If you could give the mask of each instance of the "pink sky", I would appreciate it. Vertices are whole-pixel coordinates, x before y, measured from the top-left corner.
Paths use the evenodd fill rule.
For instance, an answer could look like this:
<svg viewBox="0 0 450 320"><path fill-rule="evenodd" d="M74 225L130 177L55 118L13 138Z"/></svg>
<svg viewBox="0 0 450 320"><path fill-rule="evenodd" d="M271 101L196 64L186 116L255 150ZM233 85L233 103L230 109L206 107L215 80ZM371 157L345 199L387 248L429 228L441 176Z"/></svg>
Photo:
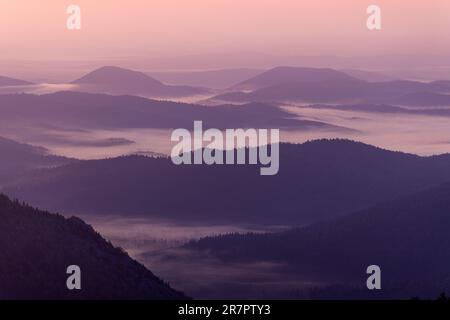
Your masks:
<svg viewBox="0 0 450 320"><path fill-rule="evenodd" d="M308 55L342 55L347 56L389 54L450 54L450 0L379 0L375 1L357 0L114 0L42 0L38 1L22 0L0 0L0 59L77 58L180 55L228 52L261 52L277 55L301 54ZM366 7L371 4L376 4L382 7L383 29L377 33L366 30ZM68 31L66 27L66 7L70 4L78 4L82 10L82 31Z"/></svg>

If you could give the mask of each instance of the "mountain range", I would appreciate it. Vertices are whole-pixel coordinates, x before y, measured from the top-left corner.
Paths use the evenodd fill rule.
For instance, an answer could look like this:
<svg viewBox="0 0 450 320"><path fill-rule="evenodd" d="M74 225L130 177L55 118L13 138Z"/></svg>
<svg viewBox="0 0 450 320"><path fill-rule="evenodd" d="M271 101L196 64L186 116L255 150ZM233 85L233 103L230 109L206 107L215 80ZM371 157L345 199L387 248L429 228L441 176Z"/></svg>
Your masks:
<svg viewBox="0 0 450 320"><path fill-rule="evenodd" d="M203 238L176 249L185 250L197 257L219 261L224 265L277 265L288 275L298 276L319 285L308 292L309 297L326 298L409 298L414 296L433 297L450 288L450 235L450 154L422 156L386 150L359 142L339 139L310 141L303 144L280 144L280 172L274 176L261 176L258 165L238 166L174 165L169 157L136 155L98 160L79 160L51 155L47 149L0 137L0 191L8 196L0 195L0 252L8 259L0 259L0 299L28 298L53 299L186 299L185 295L171 288L119 248L113 246L82 220L49 213L9 199L16 198L35 206L68 215L78 213L88 217L153 218L184 225L250 226L256 230L280 227L286 231L267 233L232 234ZM205 128L270 128L305 130L314 129L352 131L320 121L312 121L277 106L286 102L301 102L307 108L449 116L449 109L432 107L450 106L450 81L421 82L391 79L377 74L319 68L279 67L256 74L247 70L252 77L227 88L226 92L213 98L224 103L214 107L149 99L211 94L207 89L177 85L167 85L143 73L115 67L102 67L70 83L80 92L59 92L51 94L0 94L0 127L19 130L33 127L80 131L147 128L166 129L181 128L192 129L194 120L202 120ZM79 263L83 271L83 290L79 292L65 290L66 266ZM373 264L381 265L383 292L369 294L364 287L367 276L365 268ZM112 137L93 141L73 138L72 145L92 147L134 144L132 140ZM0 77L0 86L18 86L31 84L23 81ZM215 73L189 74L203 81ZM217 83L231 82L227 76L241 78L232 72ZM178 257L170 255L166 256L176 264Z"/></svg>
<svg viewBox="0 0 450 320"><path fill-rule="evenodd" d="M347 104L360 103L376 103L419 106L450 106L450 81L442 81L424 82L400 80L377 82L369 82L358 79L343 72L330 69L277 67L232 87L230 92L217 95L213 100L221 101L244 102L249 101L272 102L329 103Z"/></svg>
<svg viewBox="0 0 450 320"><path fill-rule="evenodd" d="M203 96L204 104L217 104L229 102L237 103L254 102L279 103L291 102L302 103L365 104L389 104L401 106L432 107L450 106L450 81L443 80L430 82L400 80L372 72L357 70L348 70L340 71L328 68L282 67L277 67L257 74L258 70L248 69L184 72L159 72L151 73L178 85L168 85L144 73L114 66L105 66L94 70L70 83L73 90L90 93L103 93L115 95L132 95L163 99ZM29 85L29 82L4 77L0 77L0 86L12 86ZM242 81L224 90L224 82L231 83L231 79L241 79L245 74L252 75L249 79ZM200 88L182 84L184 83L206 85ZM219 90L211 90L204 87L223 87ZM218 85L213 79L216 75L221 79Z"/></svg>
<svg viewBox="0 0 450 320"><path fill-rule="evenodd" d="M301 225L329 219L391 199L423 190L450 180L450 155L427 157L389 151L349 140L318 140L298 145L280 144L280 171L276 176L259 176L259 166L240 166L174 165L169 158L150 158L142 156L132 156L101 160L80 161L50 169L39 170L4 187L3 192L39 207L60 211L104 214L131 215L168 219L176 221L211 223L248 223L266 225Z"/></svg>
<svg viewBox="0 0 450 320"><path fill-rule="evenodd" d="M72 82L76 87L77 91L96 93L105 93L117 95L134 95L158 98L191 96L209 93L207 89L195 87L185 86L166 85L159 81L143 73L113 66L106 66L95 70Z"/></svg>
<svg viewBox="0 0 450 320"><path fill-rule="evenodd" d="M241 81L257 75L263 72L264 70L259 69L241 68L236 69L203 70L197 71L153 71L146 74L167 84L176 85L184 85L188 84L193 86L204 87L214 89L225 89Z"/></svg>
<svg viewBox="0 0 450 320"><path fill-rule="evenodd" d="M206 128L283 128L308 129L315 128L341 130L349 130L321 122L304 119L300 119L295 115L268 104L252 103L238 106L230 105L223 105L212 108L199 105L155 100L133 96L116 96L104 94L95 94L68 91L41 95L22 94L0 95L0 125L20 127L32 127L37 124L56 127L81 129L85 128L92 129L155 128L192 128L194 120L202 120Z"/></svg>

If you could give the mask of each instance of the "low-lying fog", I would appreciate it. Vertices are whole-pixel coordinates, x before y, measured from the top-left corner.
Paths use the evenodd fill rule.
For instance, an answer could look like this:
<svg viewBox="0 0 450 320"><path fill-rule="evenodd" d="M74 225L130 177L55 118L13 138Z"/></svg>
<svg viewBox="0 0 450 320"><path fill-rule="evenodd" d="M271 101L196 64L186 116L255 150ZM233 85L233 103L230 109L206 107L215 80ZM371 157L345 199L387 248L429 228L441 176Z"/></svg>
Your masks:
<svg viewBox="0 0 450 320"><path fill-rule="evenodd" d="M356 140L387 149L423 155L442 154L450 151L450 117L417 114L387 113L376 113L322 109L302 108L291 106L283 108L297 114L300 118L324 122L330 124L355 130L354 132L348 131L316 130L301 131L295 130L283 130L280 137L283 142L301 143L312 139L341 137ZM139 129L103 130L85 130L53 127L36 124L36 127L18 128L0 127L0 136L4 136L23 142L39 145L47 148L54 154L83 159L96 159L136 153L143 154L150 154L154 153L169 154L174 143L170 141L172 130L166 129Z"/></svg>
<svg viewBox="0 0 450 320"><path fill-rule="evenodd" d="M320 279L303 279L286 271L285 266L270 264L263 261L256 264L224 264L210 257L196 256L180 247L189 240L211 235L223 234L233 232L261 232L274 230L255 230L246 226L211 226L175 225L160 221L129 218L80 216L116 245L124 248L135 258L146 265L159 276L175 287L196 298L265 298L278 297L297 298L302 296L301 290L321 283ZM442 154L450 151L450 117L398 113L392 114L305 108L288 105L285 109L296 113L300 118L318 121L355 130L353 131L325 131L321 130L301 131L281 131L281 140L285 142L301 143L307 140L322 138L348 138L384 148L423 155ZM17 129L4 127L0 128L0 135L24 142L46 147L54 154L83 159L105 158L135 153L146 154L169 154L173 144L170 140L172 130L140 129L131 129L111 131L105 130L91 130L51 127L38 124L34 127Z"/></svg>
<svg viewBox="0 0 450 320"><path fill-rule="evenodd" d="M279 226L269 227L265 229L255 229L250 226L216 225L188 225L176 224L154 219L105 216L78 215L93 226L96 230L115 245L124 249L134 258L144 264L158 276L167 281L176 288L195 298L227 298L234 299L245 298L298 297L298 289L307 288L320 283L309 279L303 279L293 274L288 274L284 265L269 262L225 264L209 256L195 254L182 248L182 245L191 240L207 236L231 233L264 232L282 231L285 227Z"/></svg>

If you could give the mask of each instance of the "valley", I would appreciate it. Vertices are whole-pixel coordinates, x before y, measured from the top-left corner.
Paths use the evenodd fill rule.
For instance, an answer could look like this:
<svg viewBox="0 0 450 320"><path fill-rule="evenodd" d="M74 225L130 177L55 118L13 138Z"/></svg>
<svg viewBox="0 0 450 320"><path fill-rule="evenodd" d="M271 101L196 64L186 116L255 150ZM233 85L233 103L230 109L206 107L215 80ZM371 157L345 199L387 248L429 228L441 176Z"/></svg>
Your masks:
<svg viewBox="0 0 450 320"><path fill-rule="evenodd" d="M402 306L416 314L418 300L450 300L450 59L450 0L380 1L372 5L356 0L245 0L183 1L151 0L78 1L69 5L53 0L0 2L0 300L95 300L101 304L100 317L110 311L123 318L143 317L140 308L152 318L237 316L245 318L249 315L287 319L306 315L307 302L287 302L277 300L340 300L326 305L311 302L313 314L330 311L335 318L343 300L415 300ZM364 305L360 317L390 303ZM78 302L74 310L87 315ZM261 314L265 305L270 306L270 314ZM276 300L246 303L239 300ZM33 304L33 311L48 303Z"/></svg>
<svg viewBox="0 0 450 320"><path fill-rule="evenodd" d="M446 188L437 199L423 194L445 185L450 179L450 119L444 106L428 106L436 95L422 95L423 106L377 104L370 101L358 104L322 103L288 101L279 98L255 102L189 103L190 97L179 97L181 103L123 94L127 92L117 80L124 76L132 83L140 82L144 91L149 86L163 87L142 73L105 66L70 84L69 90L84 87L84 92L67 91L38 94L4 94L0 95L0 152L0 192L36 207L57 212L67 217L79 216L114 245L122 248L156 275L191 297L213 299L265 299L270 298L305 299L339 296L377 298L380 294L367 295L360 286L358 268L370 262L365 250L334 248L330 245L344 237L341 230L349 230L345 234L350 242L363 241L384 265L392 252L378 248L374 241L392 224L408 238L419 223L428 228L427 234L440 230L437 224L425 224L423 215L401 200L408 197L419 206L426 205L436 218L432 221L446 221L439 208L445 208ZM195 121L201 121L206 133L213 128L224 137L228 128L280 128L279 171L277 175L262 177L256 166L176 166L169 157L175 144L171 137L175 128L186 128L185 134L195 137L191 129ZM371 97L373 88L386 92L386 85L375 82L368 83L331 69L277 68L226 89L251 92L277 85L279 79L308 80L307 87L319 90L330 81L346 82L353 89L341 91L349 95L355 87L370 87L367 97ZM431 296L439 289L427 283L409 284L406 273L400 290L389 280L384 297L405 297L417 292ZM414 93L416 89L447 90L448 82L395 82L402 94ZM322 265L323 258L329 266L341 255L348 258L333 272ZM392 237L393 249L407 246L400 238ZM414 240L425 242L424 246L438 245L428 237ZM388 266L399 278L400 262ZM373 230L359 219L364 216L374 222ZM324 257L318 260L308 247L314 247ZM420 255L435 261L440 258L421 251ZM437 278L445 274L444 269L432 269ZM393 217L398 214L408 224L402 225ZM307 256L310 262L297 260L296 256ZM438 233L439 239L447 241L443 233ZM385 212L392 212L392 222L387 217ZM388 90L390 98L398 95ZM411 216L401 212L412 211Z"/></svg>

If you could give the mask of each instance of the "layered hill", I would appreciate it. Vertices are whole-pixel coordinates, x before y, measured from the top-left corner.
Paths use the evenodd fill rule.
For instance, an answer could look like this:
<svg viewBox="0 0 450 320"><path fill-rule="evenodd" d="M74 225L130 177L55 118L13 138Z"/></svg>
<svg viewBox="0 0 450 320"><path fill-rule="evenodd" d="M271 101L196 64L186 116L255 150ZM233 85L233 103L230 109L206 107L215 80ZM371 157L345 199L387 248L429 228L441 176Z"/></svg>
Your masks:
<svg viewBox="0 0 450 320"><path fill-rule="evenodd" d="M33 83L26 81L22 80L8 77L0 76L0 87L7 86L17 86L30 85Z"/></svg>
<svg viewBox="0 0 450 320"><path fill-rule="evenodd" d="M316 68L276 67L237 84L232 87L233 90L254 90L268 87L278 85L296 82L308 82L317 83L327 81L344 81L359 82L359 80L342 72L327 68Z"/></svg>
<svg viewBox="0 0 450 320"><path fill-rule="evenodd" d="M16 142L12 140L0 137L0 186L11 181L11 180L27 173L33 170L43 168L50 168L70 163L75 160L62 157L50 155L46 149Z"/></svg>
<svg viewBox="0 0 450 320"><path fill-rule="evenodd" d="M318 121L300 119L295 115L268 104L252 103L239 106L229 105L218 106L213 108L200 105L153 100L129 95L119 96L74 92L59 92L54 94L36 95L27 94L13 95L0 95L0 125L20 127L33 127L38 123L42 125L65 128L113 129L134 128L192 128L195 120L203 120L204 127L215 128L282 128L309 129L313 128L326 129L344 129Z"/></svg>
<svg viewBox="0 0 450 320"><path fill-rule="evenodd" d="M283 67L267 71L253 78L243 82L231 88L231 92L221 94L212 99L219 101L245 102L249 101L272 102L326 103L346 104L355 103L369 103L420 106L426 107L435 106L450 106L450 81L423 82L400 80L374 82L364 81L350 76L343 72L327 69Z"/></svg>
<svg viewBox="0 0 450 320"><path fill-rule="evenodd" d="M72 82L72 84L77 85L76 90L81 91L97 93L105 93L119 95L127 94L134 95L140 95L150 97L174 97L189 96L208 93L206 89L202 88L183 86L166 85L159 81L141 72L126 69L112 66L106 66L95 70Z"/></svg>
<svg viewBox="0 0 450 320"><path fill-rule="evenodd" d="M381 149L360 143L344 140L319 140L299 145L280 144L280 170L276 176L260 176L260 165L184 165L176 166L168 158L151 158L136 156L102 160L82 161L53 169L41 170L4 189L6 193L40 207L71 212L139 215L170 219L177 221L215 223L238 223L300 225L328 219L384 201L423 190L450 180L450 155L424 157Z"/></svg>

